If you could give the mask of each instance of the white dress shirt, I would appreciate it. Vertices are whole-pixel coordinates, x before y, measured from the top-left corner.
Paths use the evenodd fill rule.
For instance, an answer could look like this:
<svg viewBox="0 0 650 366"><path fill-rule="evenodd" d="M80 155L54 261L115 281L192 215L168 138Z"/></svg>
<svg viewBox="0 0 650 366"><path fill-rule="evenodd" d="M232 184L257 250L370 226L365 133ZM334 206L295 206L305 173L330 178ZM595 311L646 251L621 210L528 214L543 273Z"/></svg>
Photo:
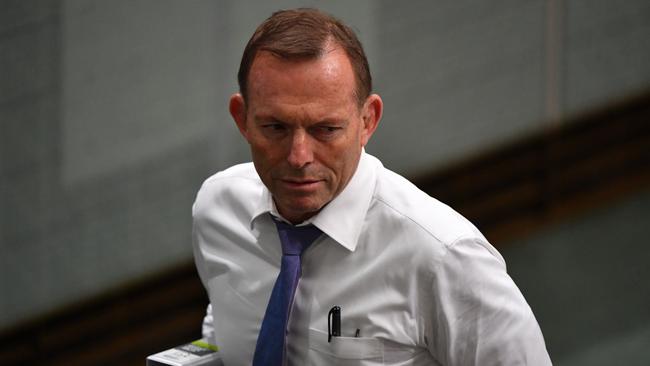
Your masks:
<svg viewBox="0 0 650 366"><path fill-rule="evenodd" d="M297 288L287 330L287 362L292 365L551 365L542 334L532 311L506 271L504 259L471 223L447 206L432 198L364 152L354 176L342 192L309 221L324 232L302 255L302 276ZM282 246L270 214L280 217L269 192L261 181L252 164L248 162L220 172L205 181L193 206L195 259L199 274L207 290L211 302L203 329L205 335L218 345L225 366L251 365L258 334L268 301L280 267ZM328 341L328 311L334 306L341 306L341 336Z"/></svg>

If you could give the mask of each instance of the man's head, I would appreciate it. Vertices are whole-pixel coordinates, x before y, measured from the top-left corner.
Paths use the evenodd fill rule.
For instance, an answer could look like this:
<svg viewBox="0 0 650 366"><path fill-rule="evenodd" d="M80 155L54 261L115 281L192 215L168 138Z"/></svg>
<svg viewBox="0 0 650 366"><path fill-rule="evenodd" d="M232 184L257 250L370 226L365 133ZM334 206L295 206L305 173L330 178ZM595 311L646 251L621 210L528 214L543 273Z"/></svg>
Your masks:
<svg viewBox="0 0 650 366"><path fill-rule="evenodd" d="M329 42L333 42L343 49L349 58L353 68L356 80L355 94L361 106L372 90L372 80L367 59L363 48L354 31L337 19L316 9L304 9L286 10L275 12L258 27L245 47L238 74L238 80L240 91L245 100L248 96L249 76L251 67L259 51L269 52L282 59L289 60L309 60L321 56L326 49L325 44Z"/></svg>
<svg viewBox="0 0 650 366"><path fill-rule="evenodd" d="M258 28L245 50L239 74L241 92L233 95L230 101L230 111L240 131L250 145L254 164L259 176L270 191L280 213L293 223L298 223L316 214L342 191L354 174L362 151L375 129L382 113L382 101L378 95L370 93L370 79L366 58L354 33L336 19L315 10L302 9L275 13ZM368 77L359 77L355 56L350 56L349 45L359 45L356 54L361 58Z"/></svg>

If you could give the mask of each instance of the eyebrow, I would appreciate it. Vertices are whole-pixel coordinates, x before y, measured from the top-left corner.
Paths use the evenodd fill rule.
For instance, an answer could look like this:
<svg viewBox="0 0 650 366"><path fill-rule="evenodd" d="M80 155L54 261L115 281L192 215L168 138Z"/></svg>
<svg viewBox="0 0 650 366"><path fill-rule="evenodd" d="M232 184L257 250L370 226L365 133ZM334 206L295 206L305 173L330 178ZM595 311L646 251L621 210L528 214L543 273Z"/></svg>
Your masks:
<svg viewBox="0 0 650 366"><path fill-rule="evenodd" d="M331 116L326 118L312 122L311 124L342 124L347 125L349 122L349 118L341 117L335 117ZM258 123L270 122L287 123L291 122L286 120L287 119L279 118L265 114L258 115L253 115L253 120Z"/></svg>

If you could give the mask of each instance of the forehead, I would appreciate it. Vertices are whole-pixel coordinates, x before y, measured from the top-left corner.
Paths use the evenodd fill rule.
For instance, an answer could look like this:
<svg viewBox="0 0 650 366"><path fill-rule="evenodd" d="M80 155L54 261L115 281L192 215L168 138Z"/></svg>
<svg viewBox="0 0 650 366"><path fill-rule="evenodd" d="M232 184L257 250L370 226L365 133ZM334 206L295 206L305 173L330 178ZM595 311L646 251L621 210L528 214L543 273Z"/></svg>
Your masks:
<svg viewBox="0 0 650 366"><path fill-rule="evenodd" d="M332 104L345 105L356 102L355 95L355 80L353 70L348 57L341 48L332 48L319 57L305 60L286 60L264 51L258 53L251 67L248 85L248 100L249 106L257 106L272 103L303 105L318 104Z"/></svg>

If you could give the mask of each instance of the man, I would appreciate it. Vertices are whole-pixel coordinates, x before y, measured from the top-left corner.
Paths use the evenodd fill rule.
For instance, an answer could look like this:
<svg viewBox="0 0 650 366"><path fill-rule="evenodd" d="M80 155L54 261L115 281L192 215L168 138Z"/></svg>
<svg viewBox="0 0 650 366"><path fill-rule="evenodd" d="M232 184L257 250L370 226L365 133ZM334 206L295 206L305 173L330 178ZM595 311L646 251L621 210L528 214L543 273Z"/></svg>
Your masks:
<svg viewBox="0 0 650 366"><path fill-rule="evenodd" d="M303 9L277 12L259 26L245 49L238 77L241 91L230 98L229 110L239 130L250 146L253 163L234 166L205 180L193 207L195 260L211 302L204 324L204 334L218 345L225 365L549 365L550 361L537 322L521 294L507 274L503 259L472 224L448 207L430 197L363 151L380 121L383 105L380 96L371 93L371 78L363 48L352 31L337 20L316 10ZM295 239L298 231L310 239Z"/></svg>

